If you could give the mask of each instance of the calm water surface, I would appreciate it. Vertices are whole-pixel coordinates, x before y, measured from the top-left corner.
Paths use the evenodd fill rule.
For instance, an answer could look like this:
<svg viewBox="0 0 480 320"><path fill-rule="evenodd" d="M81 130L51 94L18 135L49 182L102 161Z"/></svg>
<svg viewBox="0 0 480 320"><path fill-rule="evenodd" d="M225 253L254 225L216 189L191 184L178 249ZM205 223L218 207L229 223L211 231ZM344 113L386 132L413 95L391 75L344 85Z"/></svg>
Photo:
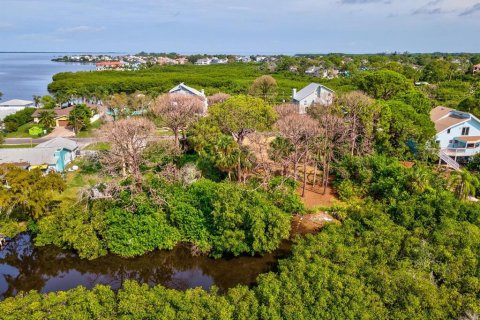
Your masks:
<svg viewBox="0 0 480 320"><path fill-rule="evenodd" d="M130 279L151 285L161 284L169 288L181 290L197 287L201 287L208 290L213 284L224 291L238 284L253 286L258 275L276 269L278 259L288 257L290 250L290 244L286 241L277 251L262 257L239 257L227 259L212 259L205 256L192 256L187 246L180 246L170 251L155 251L136 258L127 259L111 255L91 261L79 258L75 253L52 246L40 247L34 247L29 234L20 234L0 252L0 300L13 296L22 291L36 290L43 293L62 290L66 290L82 285L89 289L98 284L110 285L114 290L119 289L125 280Z"/></svg>
<svg viewBox="0 0 480 320"><path fill-rule="evenodd" d="M44 95L48 94L47 87L52 80L52 76L57 73L62 72L91 71L95 69L95 64L90 64L70 63L52 62L51 59L57 57L67 55L71 55L71 53L0 53L0 92L3 92L2 101L13 99L20 99L31 100L33 95Z"/></svg>

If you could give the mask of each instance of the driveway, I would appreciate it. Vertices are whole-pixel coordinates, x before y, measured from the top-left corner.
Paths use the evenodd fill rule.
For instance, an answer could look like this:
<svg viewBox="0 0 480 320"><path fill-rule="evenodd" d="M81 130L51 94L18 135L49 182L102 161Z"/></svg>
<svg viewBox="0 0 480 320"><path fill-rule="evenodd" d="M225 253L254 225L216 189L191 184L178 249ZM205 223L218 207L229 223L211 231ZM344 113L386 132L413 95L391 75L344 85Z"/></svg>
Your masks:
<svg viewBox="0 0 480 320"><path fill-rule="evenodd" d="M55 127L53 131L43 138L45 138L48 140L53 138L60 137L68 138L75 137L75 133L71 130L65 127Z"/></svg>

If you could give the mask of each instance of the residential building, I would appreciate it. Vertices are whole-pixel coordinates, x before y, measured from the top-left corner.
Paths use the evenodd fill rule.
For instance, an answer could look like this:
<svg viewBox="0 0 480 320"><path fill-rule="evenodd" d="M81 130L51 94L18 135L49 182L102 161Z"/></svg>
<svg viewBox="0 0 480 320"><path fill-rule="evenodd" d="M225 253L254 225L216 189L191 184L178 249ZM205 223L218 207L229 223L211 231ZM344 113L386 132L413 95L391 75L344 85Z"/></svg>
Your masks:
<svg viewBox="0 0 480 320"><path fill-rule="evenodd" d="M13 164L30 170L38 168L47 172L53 171L58 172L63 172L68 164L75 159L79 151L78 144L74 141L64 138L58 137L40 144L32 148L14 148L0 149L0 164Z"/></svg>
<svg viewBox="0 0 480 320"><path fill-rule="evenodd" d="M249 56L237 56L236 59L237 62L247 63L251 62L251 57Z"/></svg>
<svg viewBox="0 0 480 320"><path fill-rule="evenodd" d="M0 103L0 121L4 119L7 115L13 114L28 107L35 107L34 101L15 99L12 100L9 100L2 103Z"/></svg>
<svg viewBox="0 0 480 320"><path fill-rule="evenodd" d="M188 58L184 57L180 57L175 59L178 63L179 64L181 65L189 63L188 62Z"/></svg>
<svg viewBox="0 0 480 320"><path fill-rule="evenodd" d="M172 59L167 57L157 57L156 62L157 60L157 64L164 65L175 65L180 63L175 59Z"/></svg>
<svg viewBox="0 0 480 320"><path fill-rule="evenodd" d="M210 62L210 64L228 64L228 59L226 58L220 59L222 58L213 57Z"/></svg>
<svg viewBox="0 0 480 320"><path fill-rule="evenodd" d="M312 66L305 70L305 74L312 76L316 76L319 77L322 70L322 68L320 67Z"/></svg>
<svg viewBox="0 0 480 320"><path fill-rule="evenodd" d="M211 59L209 58L201 58L203 59L198 59L195 63L195 65L210 65L211 63Z"/></svg>
<svg viewBox="0 0 480 320"><path fill-rule="evenodd" d="M201 99L204 103L204 109L203 111L204 115L207 111L208 105L208 100L203 89L200 91L191 87L188 86L183 83L180 83L180 84L176 86L169 91L170 94L178 94L176 93L192 95L197 97Z"/></svg>
<svg viewBox="0 0 480 320"><path fill-rule="evenodd" d="M474 65L473 68L473 73L475 74L480 73L480 64L476 64L478 65Z"/></svg>
<svg viewBox="0 0 480 320"><path fill-rule="evenodd" d="M120 61L102 61L96 63L96 71L116 70L124 70L125 64L124 62Z"/></svg>
<svg viewBox="0 0 480 320"><path fill-rule="evenodd" d="M63 108L47 109L37 109L32 115L34 123L39 123L40 119L40 115L42 112L51 110L55 113L55 117L56 127L68 127L70 124L68 119L69 119L70 112L73 110L74 106L70 106L70 107ZM94 110L94 115L90 118L90 122L92 123L96 121L100 118L101 115L95 112L96 110L95 106L90 106L93 112Z"/></svg>
<svg viewBox="0 0 480 320"><path fill-rule="evenodd" d="M299 105L299 113L302 114L306 113L306 109L314 104L330 105L333 101L333 99L335 92L332 90L320 84L314 83L310 83L309 85L297 92L297 89L293 89L292 96L292 103Z"/></svg>
<svg viewBox="0 0 480 320"><path fill-rule="evenodd" d="M465 161L470 157L480 152L480 120L470 113L459 111L441 106L439 106L431 110L430 117L435 126L436 132L436 141L443 155L449 156L456 161Z"/></svg>

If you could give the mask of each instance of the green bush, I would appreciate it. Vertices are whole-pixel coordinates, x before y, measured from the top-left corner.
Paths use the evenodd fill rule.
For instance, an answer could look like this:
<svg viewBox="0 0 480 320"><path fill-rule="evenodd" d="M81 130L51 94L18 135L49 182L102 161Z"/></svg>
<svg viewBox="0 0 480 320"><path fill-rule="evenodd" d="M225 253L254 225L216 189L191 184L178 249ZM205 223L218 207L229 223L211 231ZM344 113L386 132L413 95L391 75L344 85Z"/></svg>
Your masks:
<svg viewBox="0 0 480 320"><path fill-rule="evenodd" d="M6 132L12 132L16 131L19 127L31 121L32 121L32 116L35 110L34 108L26 108L24 109L16 112L16 113L6 116L3 120Z"/></svg>
<svg viewBox="0 0 480 320"><path fill-rule="evenodd" d="M106 241L108 249L112 252L123 256L130 257L143 254L154 249L172 249L180 240L180 234L177 229L169 225L166 220L165 216L161 213L141 214L143 213L131 213L119 208L115 208L108 211L105 218L106 229L103 235Z"/></svg>

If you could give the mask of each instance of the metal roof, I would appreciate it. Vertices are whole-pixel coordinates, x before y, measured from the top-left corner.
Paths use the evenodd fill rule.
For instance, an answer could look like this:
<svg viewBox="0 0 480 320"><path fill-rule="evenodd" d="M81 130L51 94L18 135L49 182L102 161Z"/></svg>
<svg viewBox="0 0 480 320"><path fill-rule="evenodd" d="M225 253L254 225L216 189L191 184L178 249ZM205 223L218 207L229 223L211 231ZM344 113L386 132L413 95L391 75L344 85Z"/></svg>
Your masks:
<svg viewBox="0 0 480 320"><path fill-rule="evenodd" d="M55 165L57 161L55 157L55 152L61 149L65 149L70 151L74 151L78 148L78 144L74 141L64 138L58 137L40 144L33 148L22 148L0 149L0 163L28 163L32 166L47 164L50 165Z"/></svg>
<svg viewBox="0 0 480 320"><path fill-rule="evenodd" d="M49 148L64 149L72 151L76 150L78 147L78 143L72 140L60 137L57 137L42 143L38 144L34 149L41 148Z"/></svg>
<svg viewBox="0 0 480 320"><path fill-rule="evenodd" d="M320 84L315 83L311 83L296 93L295 97L293 97L293 99L298 101L302 100L314 92L320 87L325 89L326 90L331 92L333 93L335 92L331 89Z"/></svg>
<svg viewBox="0 0 480 320"><path fill-rule="evenodd" d="M14 100L10 100L0 103L0 107L24 107L35 104L33 103L35 102L31 101L18 99L12 99Z"/></svg>
<svg viewBox="0 0 480 320"><path fill-rule="evenodd" d="M179 91L183 89L184 90L188 91L195 95L202 97L205 97L205 94L199 91L198 90L188 86L183 83L180 83L180 84L176 86L169 91L169 93L174 93Z"/></svg>
<svg viewBox="0 0 480 320"><path fill-rule="evenodd" d="M33 165L40 165L45 164L54 165L56 164L55 153L57 150L57 148L38 148L40 149L34 148L20 148L4 149L0 149L0 163L28 163L32 166Z"/></svg>

